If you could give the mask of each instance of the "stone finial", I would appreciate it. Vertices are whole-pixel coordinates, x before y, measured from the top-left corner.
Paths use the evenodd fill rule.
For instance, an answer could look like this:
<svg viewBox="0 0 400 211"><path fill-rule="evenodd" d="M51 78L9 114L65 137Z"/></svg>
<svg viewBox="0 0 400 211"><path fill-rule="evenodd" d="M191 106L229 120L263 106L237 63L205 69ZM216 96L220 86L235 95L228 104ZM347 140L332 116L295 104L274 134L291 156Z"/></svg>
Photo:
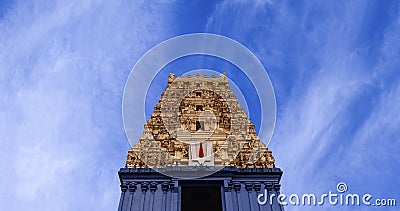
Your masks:
<svg viewBox="0 0 400 211"><path fill-rule="evenodd" d="M175 79L175 75L172 73L170 73L169 76L168 80L168 84L171 84Z"/></svg>
<svg viewBox="0 0 400 211"><path fill-rule="evenodd" d="M220 74L220 78L222 81L226 81L227 83L228 79L226 76L226 72L222 72L224 73Z"/></svg>

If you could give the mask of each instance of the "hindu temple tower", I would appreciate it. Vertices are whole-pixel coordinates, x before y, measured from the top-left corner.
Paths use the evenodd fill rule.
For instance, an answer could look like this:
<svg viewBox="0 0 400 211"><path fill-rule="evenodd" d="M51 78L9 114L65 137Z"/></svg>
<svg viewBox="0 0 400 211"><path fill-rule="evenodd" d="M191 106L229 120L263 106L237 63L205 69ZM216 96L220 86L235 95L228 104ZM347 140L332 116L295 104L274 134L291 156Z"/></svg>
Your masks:
<svg viewBox="0 0 400 211"><path fill-rule="evenodd" d="M275 160L271 152L256 134L255 127L244 112L230 88L225 74L210 77L197 75L184 77L176 77L170 73L166 88L149 119L144 126L143 133L132 149L128 151L125 167L118 172L121 185L121 194L118 211L132 210L139 211L145 210L164 211L212 211L283 210L283 206L277 203L275 197L272 202L260 205L257 200L258 194L266 192L269 196L273 194L278 195L280 190L280 180L283 172L275 166Z"/></svg>

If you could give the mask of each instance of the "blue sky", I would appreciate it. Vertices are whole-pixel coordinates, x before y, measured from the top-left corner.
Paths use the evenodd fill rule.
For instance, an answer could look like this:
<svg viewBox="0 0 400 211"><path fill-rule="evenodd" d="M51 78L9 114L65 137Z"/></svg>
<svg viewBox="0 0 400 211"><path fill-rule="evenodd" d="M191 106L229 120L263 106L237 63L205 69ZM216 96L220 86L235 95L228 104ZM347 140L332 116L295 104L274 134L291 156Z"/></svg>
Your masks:
<svg viewBox="0 0 400 211"><path fill-rule="evenodd" d="M259 59L267 70L275 90L277 102L277 119L275 131L270 144L278 166L283 170L282 193L323 193L335 189L338 182L345 181L353 193L369 193L376 197L400 199L399 189L400 143L400 4L396 1L297 1L293 2L269 1L166 1L146 3L142 1L9 1L0 2L0 130L2 151L0 159L0 210L116 210L120 194L117 170L123 166L129 145L124 132L121 113L122 96L125 83L130 71L138 59L153 46L174 36L196 32L207 32L219 34L235 39L250 49ZM312 210L312 207L287 207L287 210ZM205 61L194 67L211 68ZM356 206L344 209L359 210ZM156 99L160 93L151 93ZM147 108L151 108L151 97Z"/></svg>

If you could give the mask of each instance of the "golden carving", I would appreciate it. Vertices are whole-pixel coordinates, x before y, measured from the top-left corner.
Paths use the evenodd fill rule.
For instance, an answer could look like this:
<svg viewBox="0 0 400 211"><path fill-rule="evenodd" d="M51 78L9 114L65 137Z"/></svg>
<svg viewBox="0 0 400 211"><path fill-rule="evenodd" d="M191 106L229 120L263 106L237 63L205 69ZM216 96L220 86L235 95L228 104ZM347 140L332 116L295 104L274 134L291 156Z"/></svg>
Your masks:
<svg viewBox="0 0 400 211"><path fill-rule="evenodd" d="M195 165L234 166L240 168L273 168L275 161L271 151L260 140L255 131L254 126L243 111L235 96L229 87L225 72L218 77L203 77L198 74L186 77L176 77L172 73L169 76L166 90L162 93L161 98L149 120L145 124L143 133L139 140L128 153L126 164L127 168L136 168L153 167L162 168L168 166L188 166ZM178 121L170 116L176 112ZM198 152L200 146L202 151L201 156ZM191 140L192 142L185 142Z"/></svg>

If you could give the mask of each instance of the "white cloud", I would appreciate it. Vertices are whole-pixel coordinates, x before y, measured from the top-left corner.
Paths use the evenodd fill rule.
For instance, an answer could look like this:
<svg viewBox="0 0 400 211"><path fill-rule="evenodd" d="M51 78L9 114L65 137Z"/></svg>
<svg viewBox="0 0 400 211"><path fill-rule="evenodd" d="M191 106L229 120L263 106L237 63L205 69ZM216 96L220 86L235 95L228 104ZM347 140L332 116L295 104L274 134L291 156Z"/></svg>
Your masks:
<svg viewBox="0 0 400 211"><path fill-rule="evenodd" d="M364 29L370 25L372 6L361 2L346 2L342 4L329 4L314 2L308 2L297 5L276 2L270 7L265 6L256 8L251 4L243 4L239 8L236 2L225 1L216 7L215 13L210 16L207 27L209 31L222 33L242 42L256 53L265 65L274 85L278 103L277 126L270 146L276 159L278 167L282 168L284 172L282 190L286 193L320 192L335 189L338 180L346 179L353 191L374 191L379 194L393 190L381 177L390 177L390 181L398 184L399 180L395 179L398 171L393 168L387 169L383 166L395 166L400 156L395 150L400 146L397 140L387 141L398 136L398 102L400 94L397 86L391 85L398 83L398 77L395 73L399 66L398 60L399 54L399 14L395 15L396 20L378 20L391 22L383 32L376 31L370 32ZM361 37L371 35L367 33L383 33L383 40L379 41L374 37L362 44ZM383 174L372 174L370 167L379 167ZM378 63L374 63L370 52L375 50ZM381 47L380 51L373 48L372 42L377 42ZM368 104L374 101L375 95L379 95L377 103ZM293 206L287 210L296 210ZM360 109L367 107L366 112ZM299 210L307 209L299 206Z"/></svg>
<svg viewBox="0 0 400 211"><path fill-rule="evenodd" d="M124 165L124 159L129 146L122 129L121 108L121 97L126 78L134 63L148 48L170 36L166 27L171 19L168 3L155 4L88 1L80 2L51 2L41 1L28 3L16 2L0 21L0 44L2 48L0 55L0 91L1 95L0 126L2 150L0 165L2 172L0 203L0 210L112 210L117 208L120 194L117 170Z"/></svg>

